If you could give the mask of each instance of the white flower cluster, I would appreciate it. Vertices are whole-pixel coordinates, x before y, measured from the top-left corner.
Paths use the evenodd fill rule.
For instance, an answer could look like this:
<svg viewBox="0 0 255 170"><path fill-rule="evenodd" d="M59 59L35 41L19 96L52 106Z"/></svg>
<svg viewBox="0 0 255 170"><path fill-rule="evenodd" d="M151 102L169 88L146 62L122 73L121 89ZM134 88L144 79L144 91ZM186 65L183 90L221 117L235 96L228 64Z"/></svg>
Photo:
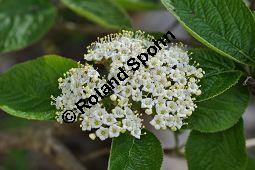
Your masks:
<svg viewBox="0 0 255 170"><path fill-rule="evenodd" d="M127 106L122 108L118 106L117 106L109 112L104 108L103 109L99 103L92 108L90 109L86 112L87 113L82 115L83 119L81 124L82 130L86 130L91 131L91 129L96 128L96 136L100 138L102 140L104 140L109 137L111 138L120 136L120 132L130 131L131 135L132 135L137 138L140 138L142 125L141 121L143 121ZM90 134L93 139L92 135L94 134Z"/></svg>
<svg viewBox="0 0 255 170"><path fill-rule="evenodd" d="M74 68L70 69L67 73L64 74L64 78L60 78L58 79L59 85L59 89L61 89L62 93L61 95L56 98L52 97L53 101L52 104L55 105L57 110L58 110L57 115L57 121L61 123L63 123L63 119L62 114L67 110L72 110L75 115L75 121L77 121L77 117L78 119L80 113L77 109L75 103L81 99L82 98L86 98L88 95L97 84L99 81L99 74L93 67L89 65L85 65L85 66L79 63L78 64L78 68Z"/></svg>
<svg viewBox="0 0 255 170"><path fill-rule="evenodd" d="M90 138L94 139L97 135L102 141L109 137L111 138L120 136L120 132L130 131L131 135L137 138L140 138L142 125L142 121L136 111L135 112L131 110L128 105L124 104L124 100L117 100L119 101L116 107L107 112L106 108L101 104L97 104L89 109L84 107L84 112L87 114L82 114L77 108L75 104L82 98L88 98L92 94L94 94L93 89L104 83L106 81L99 78L99 74L92 66L88 65L83 65L79 64L79 67L70 69L65 75L64 73L64 79L59 78L59 87L63 93L55 99L52 95L53 102L51 103L56 106L57 110L60 110L56 113L57 115L57 121L63 124L63 113L68 110L72 110L75 115L75 121L77 121L80 114L82 119L81 126L83 131L90 131L93 129L97 129L94 133L90 134ZM114 98L113 94L110 98Z"/></svg>
<svg viewBox="0 0 255 170"><path fill-rule="evenodd" d="M82 129L90 131L95 128L97 130L89 136L93 139L97 136L102 140L119 136L121 132L130 131L131 135L140 138L142 125L141 113L145 113L153 117L150 123L157 129L164 129L169 128L174 131L181 128L184 123L183 120L192 114L196 107L194 101L196 96L202 94L198 84L204 73L201 69L189 64L189 57L187 53L181 45L173 45L167 46L161 45L155 55L149 57L145 64L135 58L142 53L146 53L147 49L154 44L153 37L144 35L141 31L133 32L124 31L120 34L112 34L92 44L88 49L88 54L84 55L87 61L93 61L103 63L110 63L108 77L100 77L97 71L91 66L87 65L72 69L66 74L64 79L59 79L59 87L62 91L61 95L54 99L53 103L59 111L58 113L58 121L62 122L62 115L65 110L74 110L77 117L80 112L76 108L75 103L82 99L86 98L95 93L93 89L98 88L112 77L116 77L119 67L123 68L129 76L113 89L110 99L105 101L112 106L106 107L104 99L90 108L84 108L85 114L82 114ZM127 65L131 58L133 58L132 65Z"/></svg>

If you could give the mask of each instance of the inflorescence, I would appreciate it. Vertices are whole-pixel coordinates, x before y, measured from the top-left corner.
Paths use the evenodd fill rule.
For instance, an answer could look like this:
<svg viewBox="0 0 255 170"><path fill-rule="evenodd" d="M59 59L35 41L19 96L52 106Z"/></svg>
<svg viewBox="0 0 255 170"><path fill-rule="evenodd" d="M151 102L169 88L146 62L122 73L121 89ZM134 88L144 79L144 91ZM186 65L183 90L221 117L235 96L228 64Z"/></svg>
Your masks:
<svg viewBox="0 0 255 170"><path fill-rule="evenodd" d="M150 115L152 118L149 123L157 129L165 129L169 128L174 131L181 128L186 118L190 116L196 107L195 101L195 97L202 94L198 84L204 73L201 68L195 68L199 64L194 63L190 64L190 59L186 50L184 52L184 46L176 44L167 45L170 41L169 36L174 37L172 33L168 32L160 39L156 40L151 36L147 36L141 31L134 32L124 31L122 33L109 35L88 46L88 52L85 56L85 60L106 65L109 70L109 74L103 76L89 64L79 64L78 68L71 68L64 76L64 78L59 78L59 87L62 91L61 95L53 99L52 104L56 106L57 110L57 121L61 123L65 120L64 114L72 117L73 121L77 121L81 120L81 126L83 131L91 131L90 138L94 139L98 137L102 140L109 138L117 137L122 133L129 131L135 138L140 138L141 134L141 129L144 128L143 119L143 115Z"/></svg>

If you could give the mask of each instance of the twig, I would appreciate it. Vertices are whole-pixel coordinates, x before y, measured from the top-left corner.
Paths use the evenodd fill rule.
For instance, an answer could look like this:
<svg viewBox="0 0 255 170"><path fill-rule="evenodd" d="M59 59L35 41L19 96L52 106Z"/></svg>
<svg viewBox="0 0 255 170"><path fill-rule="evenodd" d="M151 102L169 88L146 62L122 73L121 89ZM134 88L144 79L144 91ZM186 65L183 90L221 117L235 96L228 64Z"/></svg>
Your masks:
<svg viewBox="0 0 255 170"><path fill-rule="evenodd" d="M170 155L174 153L175 153L175 148L168 148L164 149L164 154L169 155Z"/></svg>
<svg viewBox="0 0 255 170"><path fill-rule="evenodd" d="M174 136L175 144L175 150L178 154L179 146L179 136L178 132L173 132Z"/></svg>
<svg viewBox="0 0 255 170"><path fill-rule="evenodd" d="M252 77L250 76L249 75L243 83L244 86L246 86L246 84L249 88L252 94L255 95L255 79Z"/></svg>
<svg viewBox="0 0 255 170"><path fill-rule="evenodd" d="M14 133L0 133L0 153L5 153L11 149L23 148L37 151L43 153L53 159L56 163L58 165L64 170L85 170L85 169L82 165L64 145L52 136L51 130L49 127L48 129L42 128L35 130L31 128L26 128Z"/></svg>
<svg viewBox="0 0 255 170"><path fill-rule="evenodd" d="M180 157L184 157L185 155L185 153L183 152L185 152L184 149L184 148L179 149L177 153L175 148L167 148L165 149L164 150L164 154L167 155L175 155Z"/></svg>
<svg viewBox="0 0 255 170"><path fill-rule="evenodd" d="M184 145L180 145L179 140L179 132L173 132L174 136L175 146L172 148L165 148L164 150L164 154L170 155L175 154L177 156L184 157Z"/></svg>
<svg viewBox="0 0 255 170"><path fill-rule="evenodd" d="M251 75L252 71L251 73L251 67L246 65L245 67L244 65L244 69L248 75Z"/></svg>

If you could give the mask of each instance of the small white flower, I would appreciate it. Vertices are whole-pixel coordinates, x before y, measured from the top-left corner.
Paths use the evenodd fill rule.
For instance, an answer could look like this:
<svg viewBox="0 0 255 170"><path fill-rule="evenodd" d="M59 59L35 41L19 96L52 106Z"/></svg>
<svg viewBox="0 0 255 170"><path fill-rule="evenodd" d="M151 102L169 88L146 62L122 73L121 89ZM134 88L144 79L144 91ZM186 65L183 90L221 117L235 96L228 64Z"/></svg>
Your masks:
<svg viewBox="0 0 255 170"><path fill-rule="evenodd" d="M150 121L150 124L154 126L156 128L154 129L160 130L158 129L165 128L166 127L164 117L161 115L157 115L152 119L154 120Z"/></svg>
<svg viewBox="0 0 255 170"><path fill-rule="evenodd" d="M159 106L157 104L156 108L156 112L159 114L164 115L169 113L169 107L168 109L165 105Z"/></svg>
<svg viewBox="0 0 255 170"><path fill-rule="evenodd" d="M117 97L115 94L112 94L110 97L110 98L112 101L116 101Z"/></svg>
<svg viewBox="0 0 255 170"><path fill-rule="evenodd" d="M84 131L89 130L89 132L92 128L92 124L90 118L85 117L87 118L83 119L82 123L81 124L83 132Z"/></svg>
<svg viewBox="0 0 255 170"><path fill-rule="evenodd" d="M129 131L131 131L133 128L133 122L129 119L124 119L122 120L123 128L124 129L125 129Z"/></svg>
<svg viewBox="0 0 255 170"><path fill-rule="evenodd" d="M131 96L132 92L132 90L133 90L131 86L127 86L123 87L121 94L123 94L121 95L127 98L130 96Z"/></svg>
<svg viewBox="0 0 255 170"><path fill-rule="evenodd" d="M124 112L126 117L133 116L134 116L134 112L128 107L124 107Z"/></svg>
<svg viewBox="0 0 255 170"><path fill-rule="evenodd" d="M102 120L104 124L109 126L117 122L117 121L113 115L109 114L105 114L104 116L103 114Z"/></svg>
<svg viewBox="0 0 255 170"><path fill-rule="evenodd" d="M98 118L91 118L91 127L93 128L97 128L101 127L102 123L102 121Z"/></svg>
<svg viewBox="0 0 255 170"><path fill-rule="evenodd" d="M147 115L151 115L152 113L152 109L146 109L145 112Z"/></svg>
<svg viewBox="0 0 255 170"><path fill-rule="evenodd" d="M136 89L132 91L132 100L135 101L141 101L142 99L142 91L138 89Z"/></svg>
<svg viewBox="0 0 255 170"><path fill-rule="evenodd" d="M112 110L113 115L117 118L123 118L125 114L124 110L117 106L118 107L116 107L113 109Z"/></svg>
<svg viewBox="0 0 255 170"><path fill-rule="evenodd" d="M171 127L175 127L172 129L180 129L182 125L182 119L179 117L175 115L170 115L167 119L166 121L168 126Z"/></svg>
<svg viewBox="0 0 255 170"><path fill-rule="evenodd" d="M131 131L131 135L132 135L136 138L140 139L141 133L141 129L140 128L136 128Z"/></svg>
<svg viewBox="0 0 255 170"><path fill-rule="evenodd" d="M109 136L110 138L117 137L120 135L120 130L121 132L122 128L116 125L112 125L111 127L110 125L109 132Z"/></svg>
<svg viewBox="0 0 255 170"><path fill-rule="evenodd" d="M167 101L167 105L171 112L174 113L177 111L178 106L177 106L176 102L171 101Z"/></svg>
<svg viewBox="0 0 255 170"><path fill-rule="evenodd" d="M141 102L141 108L146 108L151 109L153 107L154 103L152 99L150 98L144 98L146 99L142 99Z"/></svg>
<svg viewBox="0 0 255 170"><path fill-rule="evenodd" d="M93 111L96 118L97 117L102 118L106 113L107 115L107 111L103 108L94 108L96 109L91 109L92 113Z"/></svg>
<svg viewBox="0 0 255 170"><path fill-rule="evenodd" d="M107 139L109 135L109 131L108 128L100 127L96 132L97 137L98 137L102 140L103 140Z"/></svg>
<svg viewBox="0 0 255 170"><path fill-rule="evenodd" d="M180 85L185 86L187 82L187 81L185 77L180 78L177 82L180 84Z"/></svg>
<svg viewBox="0 0 255 170"><path fill-rule="evenodd" d="M155 85L154 84L150 82L146 82L146 85L145 83L142 89L143 90L147 92L153 93L152 92L154 91L155 87Z"/></svg>

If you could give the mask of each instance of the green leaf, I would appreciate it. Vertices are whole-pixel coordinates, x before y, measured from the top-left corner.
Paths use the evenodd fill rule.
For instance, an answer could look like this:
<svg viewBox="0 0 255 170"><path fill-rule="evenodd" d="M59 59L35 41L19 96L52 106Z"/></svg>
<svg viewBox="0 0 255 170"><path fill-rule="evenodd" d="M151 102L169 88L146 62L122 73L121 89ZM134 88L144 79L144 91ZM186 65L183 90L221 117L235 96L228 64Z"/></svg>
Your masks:
<svg viewBox="0 0 255 170"><path fill-rule="evenodd" d="M225 58L213 51L212 50L200 48L201 49L194 49L190 50L191 55L192 59L192 62L196 62L199 63L199 67L203 69L206 73L200 82L201 86L202 95L197 97L197 102L199 102L207 100L217 96L221 94L233 86L238 83L238 81L242 75L242 72L235 70L235 66L233 61L227 58Z"/></svg>
<svg viewBox="0 0 255 170"><path fill-rule="evenodd" d="M16 65L8 71L0 76L0 107L6 112L10 114L15 116L29 119L46 120L51 119L55 117L55 107L51 105L51 101L50 96L52 95L56 96L60 94L58 87L58 78L62 76L68 70L73 67L77 67L77 63L72 60L57 56L53 55L50 55L20 64Z"/></svg>
<svg viewBox="0 0 255 170"><path fill-rule="evenodd" d="M208 76L203 78L200 83L201 85L202 96L197 97L197 102L208 100L217 96L223 93L227 90L233 86L238 83L238 81L242 75L242 72L238 71L228 71L224 72Z"/></svg>
<svg viewBox="0 0 255 170"><path fill-rule="evenodd" d="M247 166L245 170L255 170L255 159L251 157L248 157L248 162Z"/></svg>
<svg viewBox="0 0 255 170"><path fill-rule="evenodd" d="M196 49L191 49L189 52L191 53L190 57L192 58L192 61L195 61L200 64L199 67L203 69L205 72L206 73L205 76L209 76L215 74L221 73L221 72L233 70L235 69L235 65L233 61L227 58L222 57L221 55L209 49L201 48L194 48Z"/></svg>
<svg viewBox="0 0 255 170"><path fill-rule="evenodd" d="M162 7L160 1L158 0L114 0L124 8L128 10L147 10L158 9Z"/></svg>
<svg viewBox="0 0 255 170"><path fill-rule="evenodd" d="M236 125L229 129L225 131L210 134L206 133L202 133L197 131L192 131L188 139L186 146L186 155L188 163L189 170L245 170L246 165L247 161L247 157L245 145L245 140L243 130L243 123L241 119Z"/></svg>
<svg viewBox="0 0 255 170"><path fill-rule="evenodd" d="M197 103L197 109L193 112L192 116L188 119L189 127L189 128L203 132L216 132L220 131L225 130L233 126L240 118L244 112L248 105L249 98L249 94L247 88L244 87L240 85L241 86L235 86L231 88L224 93L212 99Z"/></svg>
<svg viewBox="0 0 255 170"><path fill-rule="evenodd" d="M188 32L198 40L210 48L221 54L230 58L237 62L250 65L255 64L255 38L254 34L255 30L255 22L251 12L242 0L161 0L168 10L175 16Z"/></svg>
<svg viewBox="0 0 255 170"><path fill-rule="evenodd" d="M18 0L1 0L0 3L0 52L6 52L23 48L35 42L41 38L49 29L53 25L55 18L56 14L56 10L53 5L46 0L22 0L22 2Z"/></svg>
<svg viewBox="0 0 255 170"><path fill-rule="evenodd" d="M28 170L29 168L29 163L28 165L29 160L27 151L23 150L11 150L7 155L5 159L4 158L4 162L3 165L5 170L15 170L13 169L20 170Z"/></svg>
<svg viewBox="0 0 255 170"><path fill-rule="evenodd" d="M130 20L128 16L122 8L121 8L117 5L111 0L61 0L63 4L78 14L104 27L116 29L123 28L130 28Z"/></svg>
<svg viewBox="0 0 255 170"><path fill-rule="evenodd" d="M146 131L147 134L141 136L141 139L137 139L132 136L131 135L126 133L117 138L114 138L112 144L111 151L108 168L110 170L120 170L133 169L154 170L158 170L161 168L161 164L163 159L163 153L160 142L158 140L151 132Z"/></svg>

